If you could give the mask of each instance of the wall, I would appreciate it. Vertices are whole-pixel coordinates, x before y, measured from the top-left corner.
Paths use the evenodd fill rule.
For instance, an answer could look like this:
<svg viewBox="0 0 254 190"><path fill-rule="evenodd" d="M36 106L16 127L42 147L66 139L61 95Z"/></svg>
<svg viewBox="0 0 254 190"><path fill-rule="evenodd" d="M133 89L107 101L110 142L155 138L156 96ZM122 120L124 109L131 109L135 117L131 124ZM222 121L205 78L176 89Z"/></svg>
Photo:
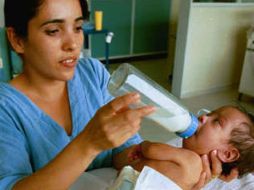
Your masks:
<svg viewBox="0 0 254 190"><path fill-rule="evenodd" d="M0 0L0 27L3 27L4 25L4 13L3 8L4 4L4 0Z"/></svg>
<svg viewBox="0 0 254 190"><path fill-rule="evenodd" d="M171 0L122 0L112 0L108 1L102 0L91 0L91 11L92 15L94 10L103 10L103 26L114 33L114 37L110 46L110 58L117 58L157 54L165 54L168 50L168 39L169 17ZM91 43L90 47L92 50L92 57L103 58L105 53L104 48L104 35L91 35Z"/></svg>
<svg viewBox="0 0 254 190"><path fill-rule="evenodd" d="M169 30L168 47L168 60L167 58L168 66L168 73L171 77L172 73L175 56L176 37L177 31L177 25L178 17L180 6L180 1L178 0L171 0L170 12L169 19L170 23L169 24Z"/></svg>
<svg viewBox="0 0 254 190"><path fill-rule="evenodd" d="M177 47L177 56L175 64L178 64L178 68L174 72L173 76L177 75L174 79L172 92L179 97L188 97L212 92L217 91L237 85L239 82L246 43L246 31L254 20L254 4L221 4L211 3L207 4L195 3L190 4L181 6L184 8L190 10L183 10L190 15L185 21L178 21L181 22L186 22L186 27L180 31L178 38L185 41L185 47L181 48ZM188 4L186 0L182 3Z"/></svg>

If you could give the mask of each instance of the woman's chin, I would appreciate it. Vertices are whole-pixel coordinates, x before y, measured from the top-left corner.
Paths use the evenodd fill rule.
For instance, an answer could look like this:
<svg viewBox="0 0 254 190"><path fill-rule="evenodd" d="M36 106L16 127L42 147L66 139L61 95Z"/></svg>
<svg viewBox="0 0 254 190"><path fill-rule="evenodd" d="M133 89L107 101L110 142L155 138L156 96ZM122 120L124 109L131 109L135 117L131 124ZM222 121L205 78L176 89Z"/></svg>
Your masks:
<svg viewBox="0 0 254 190"><path fill-rule="evenodd" d="M74 69L72 72L64 73L63 72L61 76L59 76L59 79L64 81L68 81L72 79L74 75Z"/></svg>

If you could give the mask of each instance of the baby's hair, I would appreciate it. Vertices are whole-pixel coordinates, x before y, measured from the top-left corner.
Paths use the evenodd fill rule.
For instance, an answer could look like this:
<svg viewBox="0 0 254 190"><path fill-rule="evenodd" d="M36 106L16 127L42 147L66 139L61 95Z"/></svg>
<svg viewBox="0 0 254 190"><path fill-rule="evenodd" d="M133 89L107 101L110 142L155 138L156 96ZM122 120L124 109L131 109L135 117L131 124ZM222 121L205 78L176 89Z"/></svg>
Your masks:
<svg viewBox="0 0 254 190"><path fill-rule="evenodd" d="M239 172L239 177L241 177L246 174L254 171L254 164L253 160L254 156L254 117L252 113L246 111L246 109L241 106L229 106L236 109L242 113L248 118L249 122L243 122L240 126L233 129L231 133L231 137L229 141L229 143L233 145L236 149L237 148L240 154L240 158L238 160L231 163L223 163L223 174L228 175L230 172L232 168L237 167L237 168Z"/></svg>

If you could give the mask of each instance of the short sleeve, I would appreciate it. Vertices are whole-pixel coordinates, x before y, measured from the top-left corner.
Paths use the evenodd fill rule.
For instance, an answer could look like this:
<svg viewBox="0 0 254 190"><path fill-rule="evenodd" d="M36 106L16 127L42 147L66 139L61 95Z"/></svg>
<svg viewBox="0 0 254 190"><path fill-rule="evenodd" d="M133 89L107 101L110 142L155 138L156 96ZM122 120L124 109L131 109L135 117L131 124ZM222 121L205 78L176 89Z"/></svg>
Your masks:
<svg viewBox="0 0 254 190"><path fill-rule="evenodd" d="M102 99L102 104L101 106L107 103L113 99L112 95L109 92L107 88L110 77L110 75L106 68L105 67L99 60L92 58L87 58L85 59L80 59L78 67L79 73L79 78L80 76L82 82L88 84L89 82L93 84L89 87L90 92L94 88L97 90L95 91L101 92L96 96L101 96L103 97L98 97L96 98Z"/></svg>
<svg viewBox="0 0 254 190"><path fill-rule="evenodd" d="M109 73L103 64L97 60L94 60L100 63L95 64L95 66L99 66L99 68L95 70L97 70L97 75L99 79L100 83L100 85L99 83L103 96L105 104L106 103L107 103L113 99L112 95L109 93L108 88L108 83L110 78L110 74ZM102 65L104 66L101 66Z"/></svg>
<svg viewBox="0 0 254 190"><path fill-rule="evenodd" d="M5 189L3 190L11 189L14 184L20 179L29 175L32 173L32 168L30 162L28 151L28 147L25 140L25 136L22 131L18 129L15 125L15 121L5 108L3 108L7 106L0 105L0 189Z"/></svg>

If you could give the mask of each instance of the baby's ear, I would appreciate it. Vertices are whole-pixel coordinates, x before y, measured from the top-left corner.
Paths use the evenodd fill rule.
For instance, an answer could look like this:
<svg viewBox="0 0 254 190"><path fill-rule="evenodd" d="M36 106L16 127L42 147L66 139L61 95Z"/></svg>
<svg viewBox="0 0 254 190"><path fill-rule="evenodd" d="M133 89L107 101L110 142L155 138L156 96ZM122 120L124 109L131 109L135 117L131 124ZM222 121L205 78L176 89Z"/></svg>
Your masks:
<svg viewBox="0 0 254 190"><path fill-rule="evenodd" d="M220 160L225 163L228 163L238 160L239 156L240 158L240 154L238 150L239 149L237 149L231 145L228 146L222 149L219 149L217 154Z"/></svg>

